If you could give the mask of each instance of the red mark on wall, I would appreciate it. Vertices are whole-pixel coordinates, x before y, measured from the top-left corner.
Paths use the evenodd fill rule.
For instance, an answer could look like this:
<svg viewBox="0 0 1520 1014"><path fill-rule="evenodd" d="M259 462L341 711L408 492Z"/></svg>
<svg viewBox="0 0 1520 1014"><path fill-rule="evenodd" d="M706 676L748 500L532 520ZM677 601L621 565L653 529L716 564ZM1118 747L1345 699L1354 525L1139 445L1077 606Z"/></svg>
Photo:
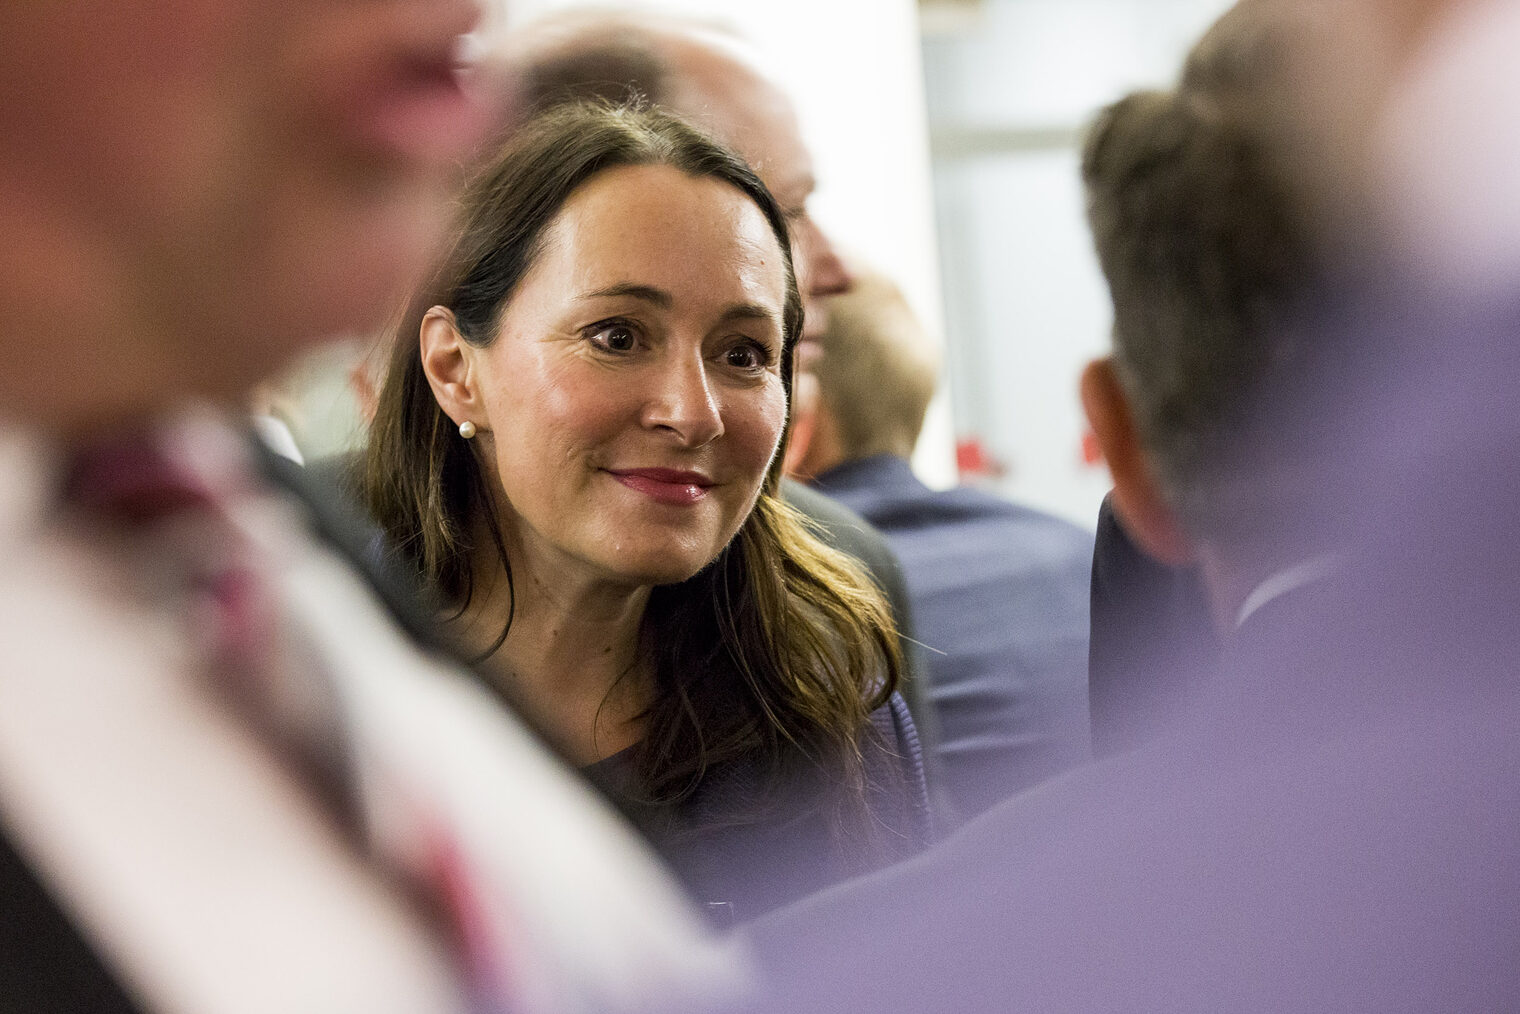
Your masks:
<svg viewBox="0 0 1520 1014"><path fill-rule="evenodd" d="M997 478L1006 474L1007 468L990 454L979 437L972 436L959 440L956 445L956 462L960 476L964 479Z"/></svg>

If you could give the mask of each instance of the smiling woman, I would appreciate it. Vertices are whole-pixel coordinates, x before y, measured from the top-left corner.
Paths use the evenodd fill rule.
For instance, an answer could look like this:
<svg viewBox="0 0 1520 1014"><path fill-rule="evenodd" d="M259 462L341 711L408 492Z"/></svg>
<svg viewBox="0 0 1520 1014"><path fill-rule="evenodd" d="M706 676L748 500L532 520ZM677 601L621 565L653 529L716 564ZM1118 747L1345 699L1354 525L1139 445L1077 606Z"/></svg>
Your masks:
<svg viewBox="0 0 1520 1014"><path fill-rule="evenodd" d="M854 562L819 543L776 494L801 310L783 214L744 162L675 118L627 108L579 107L550 113L514 137L466 194L454 248L402 324L370 438L365 483L369 506L393 542L440 595L454 632L492 678L622 801L698 895L745 919L805 892L914 850L930 836L916 737L895 689L900 661L887 605Z"/></svg>
<svg viewBox="0 0 1520 1014"><path fill-rule="evenodd" d="M539 239L540 253L495 320L495 339L481 349L463 338L454 316L442 306L429 311L421 325L421 361L439 404L451 419L476 425L482 470L506 496L496 513L508 514L509 556L524 574L553 575L556 586L615 587L618 600L630 589L686 580L717 556L752 509L786 421L786 397L780 372L789 285L785 258L761 210L742 192L710 176L695 178L665 164L606 169L573 193Z"/></svg>

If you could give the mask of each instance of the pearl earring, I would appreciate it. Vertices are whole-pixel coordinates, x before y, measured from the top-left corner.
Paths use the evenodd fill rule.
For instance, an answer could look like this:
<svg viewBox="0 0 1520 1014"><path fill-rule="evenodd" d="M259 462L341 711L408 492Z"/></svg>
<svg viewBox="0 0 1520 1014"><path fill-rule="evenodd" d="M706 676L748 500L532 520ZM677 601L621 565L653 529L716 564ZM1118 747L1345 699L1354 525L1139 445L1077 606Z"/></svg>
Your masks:
<svg viewBox="0 0 1520 1014"><path fill-rule="evenodd" d="M459 433L461 437L466 440L470 440L476 435L477 429L473 422L467 420L459 424Z"/></svg>

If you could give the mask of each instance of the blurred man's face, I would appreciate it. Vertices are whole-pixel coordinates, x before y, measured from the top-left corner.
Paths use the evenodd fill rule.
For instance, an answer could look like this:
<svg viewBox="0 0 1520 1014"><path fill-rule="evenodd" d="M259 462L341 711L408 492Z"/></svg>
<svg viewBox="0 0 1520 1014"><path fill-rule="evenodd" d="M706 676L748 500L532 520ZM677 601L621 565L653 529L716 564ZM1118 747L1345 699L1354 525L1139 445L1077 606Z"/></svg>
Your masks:
<svg viewBox="0 0 1520 1014"><path fill-rule="evenodd" d="M816 185L811 157L802 141L795 110L787 96L748 65L711 50L688 58L687 73L696 81L706 125L721 140L737 150L757 171L786 215L792 232L794 265L805 311L804 328L794 356L795 373L791 411L792 425L784 466L789 473L795 471L805 457L816 426L820 401L820 389L812 368L823 351L817 341L827 327L827 297L848 291L854 281L829 239L809 216L807 205Z"/></svg>
<svg viewBox="0 0 1520 1014"><path fill-rule="evenodd" d="M847 291L853 281L829 239L809 216L808 203L816 186L812 160L802 140L794 106L781 91L750 68L737 61L715 56L712 69L705 73L709 83L705 90L709 125L718 136L741 153L752 164L786 214L793 237L795 267L806 310L805 342L821 333L826 322L825 297ZM799 357L807 355L799 348Z"/></svg>
<svg viewBox="0 0 1520 1014"><path fill-rule="evenodd" d="M33 369L48 355L83 403L145 409L176 391L227 396L275 368L309 339L370 327L383 318L420 269L446 216L447 170L471 145L485 118L453 70L458 37L473 26L477 10L469 0L26 0L1 5L0 134L8 140L0 169L0 217L11 239L0 263L8 345L21 335Z"/></svg>

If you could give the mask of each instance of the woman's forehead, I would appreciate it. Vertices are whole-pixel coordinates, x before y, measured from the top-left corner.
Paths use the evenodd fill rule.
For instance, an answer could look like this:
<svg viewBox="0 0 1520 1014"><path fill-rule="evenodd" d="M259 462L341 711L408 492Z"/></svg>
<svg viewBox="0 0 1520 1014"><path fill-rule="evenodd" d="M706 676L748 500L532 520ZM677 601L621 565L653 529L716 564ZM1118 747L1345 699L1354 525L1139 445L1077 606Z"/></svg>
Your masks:
<svg viewBox="0 0 1520 1014"><path fill-rule="evenodd" d="M767 217L749 196L720 178L692 176L669 166L636 166L607 170L576 190L546 230L539 259L530 274L551 274L580 294L600 293L612 287L640 285L667 291L675 298L737 298L783 305L787 283L785 257Z"/></svg>

